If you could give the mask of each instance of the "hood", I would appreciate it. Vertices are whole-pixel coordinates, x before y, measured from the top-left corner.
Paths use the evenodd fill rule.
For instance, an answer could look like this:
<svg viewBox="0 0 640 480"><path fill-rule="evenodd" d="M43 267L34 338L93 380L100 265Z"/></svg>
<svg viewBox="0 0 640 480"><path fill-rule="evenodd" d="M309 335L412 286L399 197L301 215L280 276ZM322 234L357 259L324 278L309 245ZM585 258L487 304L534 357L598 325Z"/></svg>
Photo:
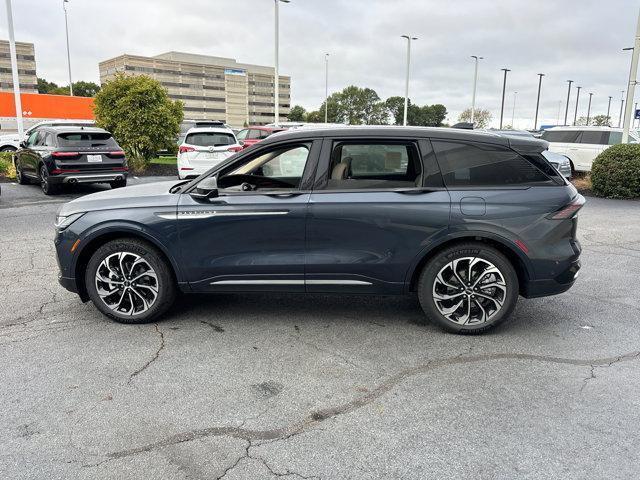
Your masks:
<svg viewBox="0 0 640 480"><path fill-rule="evenodd" d="M179 194L173 194L168 191L180 181L172 180L138 185L122 188L114 189L87 195L73 200L63 205L60 211L60 215L68 215L79 212L84 212L102 210L108 210L124 208L139 208L159 206L164 207L177 204Z"/></svg>

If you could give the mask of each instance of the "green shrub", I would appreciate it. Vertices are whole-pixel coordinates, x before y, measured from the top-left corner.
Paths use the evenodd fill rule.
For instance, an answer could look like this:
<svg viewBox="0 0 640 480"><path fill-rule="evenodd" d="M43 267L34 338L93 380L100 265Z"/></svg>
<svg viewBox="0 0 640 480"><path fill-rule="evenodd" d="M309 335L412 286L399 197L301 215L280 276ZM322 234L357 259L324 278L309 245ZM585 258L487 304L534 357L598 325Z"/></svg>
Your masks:
<svg viewBox="0 0 640 480"><path fill-rule="evenodd" d="M4 176L14 180L15 177L15 170L12 159L12 152L0 152L0 176Z"/></svg>
<svg viewBox="0 0 640 480"><path fill-rule="evenodd" d="M635 198L640 197L640 144L620 144L609 147L594 160L591 173L592 188L595 194L611 198Z"/></svg>

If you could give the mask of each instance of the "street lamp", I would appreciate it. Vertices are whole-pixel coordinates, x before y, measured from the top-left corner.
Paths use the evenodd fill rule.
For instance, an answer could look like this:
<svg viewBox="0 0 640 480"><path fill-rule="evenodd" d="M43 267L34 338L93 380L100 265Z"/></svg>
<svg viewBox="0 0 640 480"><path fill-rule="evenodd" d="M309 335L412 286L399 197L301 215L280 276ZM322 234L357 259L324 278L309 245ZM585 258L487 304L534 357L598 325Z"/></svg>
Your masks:
<svg viewBox="0 0 640 480"><path fill-rule="evenodd" d="M478 70L479 60L483 59L483 57L474 55L470 57L475 59L474 77L473 86L472 99L471 114L470 123L472 124L474 123L475 109L475 105L477 86Z"/></svg>
<svg viewBox="0 0 640 480"><path fill-rule="evenodd" d="M279 2L288 3L291 1L289 0L274 0L275 6L275 70L274 87L275 103L274 101L275 109L274 113L275 115L275 125L278 126L279 124Z"/></svg>
<svg viewBox="0 0 640 480"><path fill-rule="evenodd" d="M629 75L625 112L623 123L622 143L628 143L630 125L632 121L631 103L634 98L637 72L640 49L640 12L639 14L637 22L636 32Z"/></svg>
<svg viewBox="0 0 640 480"><path fill-rule="evenodd" d="M411 43L412 40L417 40L417 37L412 37L408 35L402 35L401 37L407 39L407 59L406 72L405 91L404 108L403 121L403 125L406 126L407 124L408 98L409 98L409 85L410 65Z"/></svg>
<svg viewBox="0 0 640 480"><path fill-rule="evenodd" d="M575 126L577 121L578 102L579 102L580 91L582 87L581 86L577 86L577 94L575 108L573 125Z"/></svg>
<svg viewBox="0 0 640 480"><path fill-rule="evenodd" d="M622 118L624 103L624 95L625 91L623 90L621 90L621 103L619 116L618 127L619 129L622 125Z"/></svg>
<svg viewBox="0 0 640 480"><path fill-rule="evenodd" d="M592 99L593 93L589 93L589 100L588 104L587 117L586 123L587 127L589 125L590 117L590 112Z"/></svg>
<svg viewBox="0 0 640 480"><path fill-rule="evenodd" d="M22 112L19 81L19 75L17 63L17 58L15 41L13 24L13 20L11 0L6 0L6 6L8 29L10 49L10 56L12 77L16 115L16 119L19 139L22 141L24 136Z"/></svg>
<svg viewBox="0 0 640 480"><path fill-rule="evenodd" d="M542 73L540 73L536 75L540 76L539 77L539 83L538 88L537 99L535 115L534 126L534 130L538 129L537 128L537 123L539 108L541 89L542 77L546 75Z"/></svg>
<svg viewBox="0 0 640 480"><path fill-rule="evenodd" d="M326 53L325 56L325 123L328 123L328 85L329 57L329 53Z"/></svg>
<svg viewBox="0 0 640 480"><path fill-rule="evenodd" d="M516 100L518 92L516 91L514 91L513 103L512 114L512 118L511 125L515 130L514 123L515 114L516 104Z"/></svg>
<svg viewBox="0 0 640 480"><path fill-rule="evenodd" d="M573 80L567 80L568 84L567 101L566 100L565 114L564 123L565 127L567 125L568 117L568 111L570 98L571 86L573 82Z"/></svg>
<svg viewBox="0 0 640 480"><path fill-rule="evenodd" d="M69 40L68 26L67 13L66 4L70 0L63 0L62 4L64 12L65 20L66 42L67 52L68 68L69 82L70 96L73 96L73 91L71 71L70 57Z"/></svg>
<svg viewBox="0 0 640 480"><path fill-rule="evenodd" d="M512 70L506 68L502 68L504 69L501 69L504 73L503 85L502 94L501 109L500 120L499 128L502 129L503 124L504 104L505 99L506 83L507 73Z"/></svg>
<svg viewBox="0 0 640 480"><path fill-rule="evenodd" d="M607 117L607 121L610 125L610 110L612 98L612 96L609 96L608 99Z"/></svg>

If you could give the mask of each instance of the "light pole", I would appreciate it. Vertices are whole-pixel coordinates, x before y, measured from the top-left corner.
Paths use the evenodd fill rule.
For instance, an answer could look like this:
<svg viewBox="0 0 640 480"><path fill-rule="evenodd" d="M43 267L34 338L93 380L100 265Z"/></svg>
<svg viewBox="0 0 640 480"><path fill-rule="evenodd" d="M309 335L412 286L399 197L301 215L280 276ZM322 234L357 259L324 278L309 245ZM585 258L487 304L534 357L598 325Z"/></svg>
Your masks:
<svg viewBox="0 0 640 480"><path fill-rule="evenodd" d="M633 115L632 120L632 127L635 123L635 111L637 111L638 103L639 102L635 102L634 107Z"/></svg>
<svg viewBox="0 0 640 480"><path fill-rule="evenodd" d="M69 40L68 25L66 4L70 0L63 0L63 7L65 19L66 43L67 50L68 70L69 82L70 96L73 96L73 91L71 71Z"/></svg>
<svg viewBox="0 0 640 480"><path fill-rule="evenodd" d="M562 104L562 100L559 100L558 103L558 107L557 120L556 124L559 125L560 125L561 112Z"/></svg>
<svg viewBox="0 0 640 480"><path fill-rule="evenodd" d="M590 117L590 112L592 99L593 93L589 93L589 100L588 104L587 117L586 123L587 127L589 125Z"/></svg>
<svg viewBox="0 0 640 480"><path fill-rule="evenodd" d="M573 125L575 126L577 121L577 115L579 99L580 94L581 86L577 86L577 92L575 108Z"/></svg>
<svg viewBox="0 0 640 480"><path fill-rule="evenodd" d="M275 6L275 57L274 90L275 101L274 103L275 125L278 126L279 124L279 2L288 3L291 1L289 0L274 0Z"/></svg>
<svg viewBox="0 0 640 480"><path fill-rule="evenodd" d="M504 69L501 69L504 73L503 85L502 94L501 109L500 120L499 128L502 129L503 124L504 104L505 99L506 83L507 73L512 70L506 68L502 68Z"/></svg>
<svg viewBox="0 0 640 480"><path fill-rule="evenodd" d="M328 123L328 94L329 62L329 53L326 53L325 56L325 123Z"/></svg>
<svg viewBox="0 0 640 480"><path fill-rule="evenodd" d="M538 129L537 128L537 124L539 108L541 89L542 77L546 75L544 73L540 73L536 75L540 76L539 77L539 82L537 96L536 108L535 115L534 126L534 130Z"/></svg>
<svg viewBox="0 0 640 480"><path fill-rule="evenodd" d="M6 0L6 7L8 28L10 48L10 56L12 76L17 127L20 141L22 141L24 136L20 91L19 82L19 76L17 62L16 48L14 34L12 10L11 0Z"/></svg>
<svg viewBox="0 0 640 480"><path fill-rule="evenodd" d="M610 96L608 97L608 101L607 116L606 114L608 124L610 125L611 121L610 120L610 110L612 98L612 96Z"/></svg>
<svg viewBox="0 0 640 480"><path fill-rule="evenodd" d="M632 120L631 103L634 97L637 72L640 49L640 15L639 13L637 24L634 46L633 48L631 65L628 84L627 93L625 113L623 121L623 128L622 143L628 143L630 125Z"/></svg>
<svg viewBox="0 0 640 480"><path fill-rule="evenodd" d="M567 125L568 115L568 111L570 98L571 86L573 82L573 80L567 80L568 84L567 101L566 100L565 114L564 123L565 127Z"/></svg>
<svg viewBox="0 0 640 480"><path fill-rule="evenodd" d="M474 76L472 96L471 116L470 123L473 124L475 115L475 105L477 86L478 70L479 60L483 59L483 57L474 55L470 57L475 59Z"/></svg>
<svg viewBox="0 0 640 480"><path fill-rule="evenodd" d="M407 39L407 59L406 70L405 91L404 108L403 121L403 125L406 126L407 124L408 100L409 98L409 84L410 66L411 44L411 40L417 40L417 37L412 37L408 35L403 35L400 37Z"/></svg>
<svg viewBox="0 0 640 480"><path fill-rule="evenodd" d="M514 91L513 103L512 114L512 118L511 125L515 130L514 123L515 114L516 104L516 100L518 92L516 91Z"/></svg>
<svg viewBox="0 0 640 480"><path fill-rule="evenodd" d="M621 103L619 116L618 127L619 129L622 125L622 119L624 103L624 95L625 91L623 90L621 90Z"/></svg>

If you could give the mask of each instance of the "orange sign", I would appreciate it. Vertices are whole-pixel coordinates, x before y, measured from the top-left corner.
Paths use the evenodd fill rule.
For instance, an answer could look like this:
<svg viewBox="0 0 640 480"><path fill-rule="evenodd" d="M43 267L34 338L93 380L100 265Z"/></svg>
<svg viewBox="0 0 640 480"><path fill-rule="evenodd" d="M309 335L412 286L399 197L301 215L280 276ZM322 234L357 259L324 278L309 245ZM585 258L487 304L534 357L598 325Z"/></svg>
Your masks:
<svg viewBox="0 0 640 480"><path fill-rule="evenodd" d="M94 99L86 97L74 97L58 95L23 93L21 95L22 112L25 119L29 118L46 119L56 119L91 120L95 118L93 111ZM14 97L12 92L0 92L0 117L16 117Z"/></svg>

